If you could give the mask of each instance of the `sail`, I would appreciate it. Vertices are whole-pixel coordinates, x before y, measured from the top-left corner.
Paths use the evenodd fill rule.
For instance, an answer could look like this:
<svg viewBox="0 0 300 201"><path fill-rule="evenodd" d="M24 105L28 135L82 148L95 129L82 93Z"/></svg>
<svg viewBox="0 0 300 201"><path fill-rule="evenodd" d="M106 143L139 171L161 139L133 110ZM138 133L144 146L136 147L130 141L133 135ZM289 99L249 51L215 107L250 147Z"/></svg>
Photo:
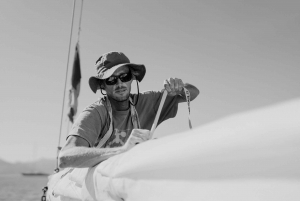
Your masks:
<svg viewBox="0 0 300 201"><path fill-rule="evenodd" d="M188 200L192 201L205 200L221 200L225 201L254 200L276 201L283 200L300 200L300 162L299 158L300 148L300 99L228 117L218 121L192 130L153 140L140 144L127 152L113 157L88 170L88 174L82 170L83 178L80 172L71 172L61 179L52 190L57 198L61 197L86 200L124 200L128 201L149 200L169 200L175 201Z"/></svg>

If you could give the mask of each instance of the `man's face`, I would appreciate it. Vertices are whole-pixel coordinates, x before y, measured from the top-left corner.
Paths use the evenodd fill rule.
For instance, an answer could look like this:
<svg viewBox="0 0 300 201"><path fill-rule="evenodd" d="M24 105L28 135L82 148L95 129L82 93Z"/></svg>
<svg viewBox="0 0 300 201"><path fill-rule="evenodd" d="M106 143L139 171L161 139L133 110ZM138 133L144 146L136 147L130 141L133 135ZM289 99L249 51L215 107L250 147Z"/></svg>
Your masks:
<svg viewBox="0 0 300 201"><path fill-rule="evenodd" d="M118 78L116 83L113 85L108 85L105 81L104 84L104 88L108 96L113 99L120 102L128 99L131 89L132 78L130 81L124 82L121 81L120 78ZM112 77L118 77L121 75L128 73L131 73L128 66L123 66L119 68L118 68L109 79Z"/></svg>

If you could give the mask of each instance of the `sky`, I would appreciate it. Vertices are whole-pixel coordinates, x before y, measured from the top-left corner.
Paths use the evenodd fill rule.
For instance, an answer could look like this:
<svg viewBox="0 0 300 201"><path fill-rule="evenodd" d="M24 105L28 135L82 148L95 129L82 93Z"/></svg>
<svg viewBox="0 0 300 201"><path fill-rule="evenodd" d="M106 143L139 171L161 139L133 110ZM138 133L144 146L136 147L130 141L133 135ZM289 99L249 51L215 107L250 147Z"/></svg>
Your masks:
<svg viewBox="0 0 300 201"><path fill-rule="evenodd" d="M1 27L0 48L0 94L0 158L9 162L26 161L42 158L55 158L59 138L65 82L67 79L67 92L70 87L70 79L76 43L79 39L82 78L79 99L78 111L82 111L87 106L101 97L101 93L93 94L88 85L89 77L96 74L94 64L100 55L110 51L120 51L125 53L133 63L144 64L147 70L146 76L140 84L140 91L162 90L164 78L181 78L183 82L195 85L200 91L200 95L191 104L191 121L195 128L230 115L298 98L300 97L300 12L300 1L288 1L269 0L240 1L236 0L221 1L211 0L207 1L191 0L181 1L177 0L151 1L130 0L124 1L84 1L82 9L81 30L78 36L81 1L76 0L74 16L74 25L72 31L70 55L68 63L68 54L70 38L73 1L14 0L12 1L0 1L0 23ZM161 137L188 130L188 111L186 103L181 103L176 118L164 122L157 129L155 135ZM66 98L63 113L61 145L64 144L70 125L66 115L68 98ZM137 89L133 84L133 93Z"/></svg>

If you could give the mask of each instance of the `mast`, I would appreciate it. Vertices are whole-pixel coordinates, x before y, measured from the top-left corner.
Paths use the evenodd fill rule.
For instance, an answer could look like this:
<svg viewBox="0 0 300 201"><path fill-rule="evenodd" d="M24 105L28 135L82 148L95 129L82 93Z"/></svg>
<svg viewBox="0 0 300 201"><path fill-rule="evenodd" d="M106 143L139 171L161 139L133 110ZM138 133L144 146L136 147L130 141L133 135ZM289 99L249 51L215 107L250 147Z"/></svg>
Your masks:
<svg viewBox="0 0 300 201"><path fill-rule="evenodd" d="M70 51L71 47L72 35L74 21L74 17L76 2L76 0L73 0L73 5L71 22L70 35L69 40L69 44L68 53L66 70L65 77L64 90L63 94L63 98L61 114L60 128L59 133L57 150L56 161L56 167L55 172L59 172L58 163L58 159L59 153L61 149L60 143L62 130L63 118L64 114L65 102L66 90L68 73L69 65ZM78 37L77 42L79 45L79 39L81 28L81 18L82 14L83 0L82 0L81 7L80 18L78 32Z"/></svg>

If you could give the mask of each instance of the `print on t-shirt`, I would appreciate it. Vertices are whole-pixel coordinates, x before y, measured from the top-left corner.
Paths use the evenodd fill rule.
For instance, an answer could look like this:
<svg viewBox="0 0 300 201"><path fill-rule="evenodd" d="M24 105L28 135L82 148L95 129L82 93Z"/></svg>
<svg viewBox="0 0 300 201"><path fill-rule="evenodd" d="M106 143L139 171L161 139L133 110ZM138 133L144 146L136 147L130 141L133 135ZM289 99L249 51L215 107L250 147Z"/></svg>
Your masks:
<svg viewBox="0 0 300 201"><path fill-rule="evenodd" d="M119 147L124 145L127 139L127 137L126 137L128 133L126 133L130 130L120 130L116 128L110 139L110 141L107 145L107 147Z"/></svg>

